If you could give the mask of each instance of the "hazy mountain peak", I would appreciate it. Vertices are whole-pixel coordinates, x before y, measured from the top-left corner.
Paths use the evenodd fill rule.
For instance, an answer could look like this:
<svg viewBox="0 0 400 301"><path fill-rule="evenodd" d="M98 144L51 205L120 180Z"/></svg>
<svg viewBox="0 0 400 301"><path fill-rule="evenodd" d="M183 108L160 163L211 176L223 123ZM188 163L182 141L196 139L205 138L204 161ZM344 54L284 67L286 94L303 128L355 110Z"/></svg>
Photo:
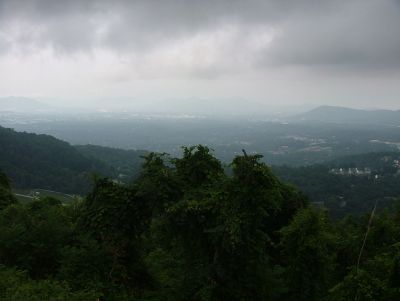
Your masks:
<svg viewBox="0 0 400 301"><path fill-rule="evenodd" d="M50 111L54 109L53 107L47 104L32 98L20 97L10 96L12 97L4 97L0 98L0 111L9 111L19 113L30 113L39 112Z"/></svg>
<svg viewBox="0 0 400 301"><path fill-rule="evenodd" d="M400 125L400 111L386 110L366 110L358 109L336 106L320 106L302 114L294 116L294 120L323 122L340 123L360 123L371 124L394 125Z"/></svg>

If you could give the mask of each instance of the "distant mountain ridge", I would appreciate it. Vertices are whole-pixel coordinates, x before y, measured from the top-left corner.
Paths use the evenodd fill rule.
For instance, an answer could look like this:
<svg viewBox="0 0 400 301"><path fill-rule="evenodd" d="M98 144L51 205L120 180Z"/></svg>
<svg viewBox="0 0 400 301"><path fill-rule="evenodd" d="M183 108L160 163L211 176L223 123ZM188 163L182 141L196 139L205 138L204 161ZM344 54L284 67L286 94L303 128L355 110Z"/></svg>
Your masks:
<svg viewBox="0 0 400 301"><path fill-rule="evenodd" d="M341 123L357 123L372 124L395 125L400 125L400 110L365 110L349 108L345 107L327 106L321 106L312 110L299 115L293 116L291 120L300 121L313 121L318 122Z"/></svg>
<svg viewBox="0 0 400 301"><path fill-rule="evenodd" d="M47 104L31 98L21 97L0 97L0 112L28 113L42 112L51 111L55 109Z"/></svg>

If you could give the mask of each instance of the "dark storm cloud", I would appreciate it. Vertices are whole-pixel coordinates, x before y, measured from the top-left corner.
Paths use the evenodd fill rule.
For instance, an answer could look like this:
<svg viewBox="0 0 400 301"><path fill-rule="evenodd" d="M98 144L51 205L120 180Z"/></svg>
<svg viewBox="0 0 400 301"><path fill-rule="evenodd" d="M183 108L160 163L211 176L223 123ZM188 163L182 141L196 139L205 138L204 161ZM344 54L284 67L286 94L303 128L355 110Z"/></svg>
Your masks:
<svg viewBox="0 0 400 301"><path fill-rule="evenodd" d="M260 70L286 66L298 66L315 70L326 68L346 69L351 72L378 70L391 72L400 69L400 2L393 0L336 0L324 1L302 0L282 0L278 1L248 0L193 1L183 0L104 1L78 0L67 1L47 0L0 0L0 54L9 51L22 51L49 47L60 53L67 54L91 51L98 48L108 49L118 54L140 54L157 48L172 41L181 41L200 33L215 31L224 26L231 25L247 29L242 32L247 33L257 26L264 26L275 29L276 34L270 45L255 54L249 52L248 59L254 69ZM251 51L241 45L240 41L224 48L227 56L240 52Z"/></svg>
<svg viewBox="0 0 400 301"><path fill-rule="evenodd" d="M38 36L34 38L32 42L41 43L49 43L53 46L72 50L101 45L113 48L117 50L135 50L153 45L167 39L180 38L201 31L212 29L225 23L232 23L263 22L276 19L283 12L294 8L287 1L283 1L277 6L276 2L260 1L189 1L185 0L145 1L96 1L88 0L84 1L30 0L3 0L2 11L0 16L4 23L16 21L38 29Z"/></svg>
<svg viewBox="0 0 400 301"><path fill-rule="evenodd" d="M319 68L323 67L353 69L362 71L377 70L396 70L400 68L400 1L348 1L339 5L332 11L319 15L314 15L311 19L297 18L288 19L281 25L282 35L276 39L274 46L264 59L270 64L295 65L303 65Z"/></svg>

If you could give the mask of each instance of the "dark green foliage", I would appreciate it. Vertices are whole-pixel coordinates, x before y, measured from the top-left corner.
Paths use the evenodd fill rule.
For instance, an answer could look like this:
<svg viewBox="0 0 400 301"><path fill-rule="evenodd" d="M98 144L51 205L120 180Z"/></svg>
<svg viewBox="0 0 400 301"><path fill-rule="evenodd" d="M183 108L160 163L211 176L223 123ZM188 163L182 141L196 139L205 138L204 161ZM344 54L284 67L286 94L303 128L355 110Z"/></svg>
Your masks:
<svg viewBox="0 0 400 301"><path fill-rule="evenodd" d="M334 265L334 238L328 221L326 215L318 211L311 209L304 209L297 213L290 225L285 227L281 230L282 238L281 242L283 259L287 267L286 271L288 286L290 289L288 296L288 300L307 300L311 301L316 300L321 300L329 287Z"/></svg>
<svg viewBox="0 0 400 301"><path fill-rule="evenodd" d="M345 279L331 290L331 300L340 301L354 300L357 301L367 301L384 300L384 294L386 290L384 282L377 278L372 275L366 271L362 270L354 271L353 269Z"/></svg>
<svg viewBox="0 0 400 301"><path fill-rule="evenodd" d="M93 190L87 197L85 202L81 219L81 228L84 229L105 249L112 261L108 275L108 282L122 283L128 287L140 287L149 285L150 280L142 262L142 235L149 226L151 214L149 203L141 197L137 196L134 189L118 185L111 181L106 179L99 179L95 181Z"/></svg>
<svg viewBox="0 0 400 301"><path fill-rule="evenodd" d="M177 159L172 160L173 163L176 169L177 174L180 178L183 183L192 188L210 184L217 178L223 174L223 169L221 164L210 152L210 148L200 145L194 147L183 147L183 158Z"/></svg>
<svg viewBox="0 0 400 301"><path fill-rule="evenodd" d="M0 210L6 207L11 204L15 203L17 201L11 192L11 189L9 180L5 174L0 171Z"/></svg>
<svg viewBox="0 0 400 301"><path fill-rule="evenodd" d="M111 179L95 177L92 190L84 200L77 200L66 206L55 198L46 198L23 204L15 203L6 177L0 173L0 186L8 195L0 212L0 300L94 300L100 296L112 301L214 301L227 300L232 301L371 300L394 301L400 299L400 205L372 216L348 217L341 220L331 220L325 211L309 206L309 201L299 190L280 181L261 160L261 156L244 154L233 159L229 176L224 172L221 162L215 158L209 148L200 145L183 149L183 157L171 159L168 155L151 153L143 158L142 172L131 184L125 185ZM365 246L360 251L365 237Z"/></svg>
<svg viewBox="0 0 400 301"><path fill-rule="evenodd" d="M67 215L61 203L53 199L43 199L45 200L35 201L26 205L17 204L8 206L0 212L0 263L10 266L14 266L29 271L30 275L35 278L54 275L59 266L59 261L61 257L61 248L70 242L71 234L71 224Z"/></svg>
<svg viewBox="0 0 400 301"><path fill-rule="evenodd" d="M67 143L47 135L40 135L16 132L11 129L0 127L0 168L11 178L14 188L25 188L29 189L36 188L55 190L67 193L85 193L89 191L90 187L90 182L88 178L88 173L95 171L112 176L115 172L112 168L101 162L95 159L86 157L73 147Z"/></svg>
<svg viewBox="0 0 400 301"><path fill-rule="evenodd" d="M276 297L283 289L283 281L276 278L281 270L274 265L267 251L274 247L270 237L278 231L279 224L271 227L267 227L280 213L289 217L306 204L305 200L277 180L265 164L259 162L260 156L246 156L238 157L232 162L233 174L232 178L224 175L221 164L210 154L210 150L204 146L184 148L183 158L172 160L176 171L170 170L170 177L181 183L181 196L167 207L165 212L159 218L158 226L162 235L170 238L161 245L163 258L173 262L181 269L181 282L177 287L184 300L261 300Z"/></svg>
<svg viewBox="0 0 400 301"><path fill-rule="evenodd" d="M315 202L318 202L328 209L331 216L335 218L342 218L348 214L359 215L369 211L378 200L378 211L393 204L395 199L400 195L400 167L394 162L400 159L400 154L395 152L381 152L374 153L344 157L324 164L300 167L278 166L273 167L273 171L285 182L289 182L298 187ZM363 175L352 174L350 175L346 174L350 167L354 170L356 167L361 171L368 169L371 173ZM331 171L334 170L338 171L341 167L345 174L339 174Z"/></svg>
<svg viewBox="0 0 400 301"><path fill-rule="evenodd" d="M279 229L266 226L280 208L283 202L279 182L272 174L266 165L259 162L260 156L245 156L235 158L232 163L233 177L228 180L225 192L225 197L221 212L224 230L221 250L219 256L218 279L221 283L216 292L217 300L223 299L236 300L263 300L275 298L281 284L276 277L277 272L273 265L269 251L273 246L271 235Z"/></svg>
<svg viewBox="0 0 400 301"><path fill-rule="evenodd" d="M74 146L79 152L84 155L89 159L93 159L93 158L102 162L108 166L114 168L120 180L124 182L128 182L135 178L139 175L143 161L143 157L149 153L145 151L135 150L126 150L107 147L92 145L77 145L79 146Z"/></svg>
<svg viewBox="0 0 400 301"><path fill-rule="evenodd" d="M73 291L64 283L51 280L31 280L26 273L13 269L0 266L0 299L3 301L24 301L28 300L33 301L53 300L62 301L79 301L94 300L99 295L94 291L85 290L79 291Z"/></svg>
<svg viewBox="0 0 400 301"><path fill-rule="evenodd" d="M10 185L9 180L6 175L2 172L0 170L0 187L2 187L2 188L10 190Z"/></svg>
<svg viewBox="0 0 400 301"><path fill-rule="evenodd" d="M141 173L137 180L132 185L137 191L137 195L145 199L154 210L154 213L161 212L169 205L176 202L182 196L182 189L172 167L167 165L164 161L167 154L163 154L149 153L144 159L143 168Z"/></svg>

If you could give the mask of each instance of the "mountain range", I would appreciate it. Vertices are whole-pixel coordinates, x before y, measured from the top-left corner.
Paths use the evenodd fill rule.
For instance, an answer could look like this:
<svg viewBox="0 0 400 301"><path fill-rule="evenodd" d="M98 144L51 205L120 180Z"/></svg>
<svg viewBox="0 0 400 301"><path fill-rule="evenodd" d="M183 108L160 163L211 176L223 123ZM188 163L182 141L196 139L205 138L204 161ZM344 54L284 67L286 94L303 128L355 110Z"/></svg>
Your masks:
<svg viewBox="0 0 400 301"><path fill-rule="evenodd" d="M375 124L396 126L400 126L400 110L364 110L333 106L321 106L314 109L298 115L292 116L289 120L315 122L336 123L348 123L371 124Z"/></svg>
<svg viewBox="0 0 400 301"><path fill-rule="evenodd" d="M37 113L50 112L56 110L52 106L42 102L31 98L21 97L0 97L0 112L26 113Z"/></svg>

